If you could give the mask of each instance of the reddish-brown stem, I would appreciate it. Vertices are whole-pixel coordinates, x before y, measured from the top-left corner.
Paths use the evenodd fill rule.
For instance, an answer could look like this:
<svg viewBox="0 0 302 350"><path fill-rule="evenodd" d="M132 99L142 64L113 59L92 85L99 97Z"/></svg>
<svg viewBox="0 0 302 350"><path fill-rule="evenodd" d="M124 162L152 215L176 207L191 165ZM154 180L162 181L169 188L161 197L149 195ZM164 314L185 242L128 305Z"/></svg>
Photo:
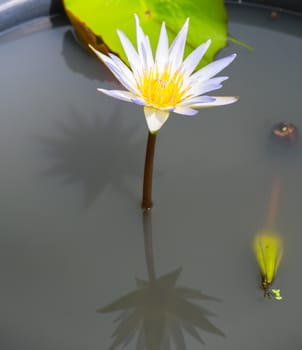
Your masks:
<svg viewBox="0 0 302 350"><path fill-rule="evenodd" d="M141 207L145 210L150 210L152 207L152 188L153 170L153 166L155 149L156 135L149 132L148 137L145 160L144 175L143 191L142 202Z"/></svg>

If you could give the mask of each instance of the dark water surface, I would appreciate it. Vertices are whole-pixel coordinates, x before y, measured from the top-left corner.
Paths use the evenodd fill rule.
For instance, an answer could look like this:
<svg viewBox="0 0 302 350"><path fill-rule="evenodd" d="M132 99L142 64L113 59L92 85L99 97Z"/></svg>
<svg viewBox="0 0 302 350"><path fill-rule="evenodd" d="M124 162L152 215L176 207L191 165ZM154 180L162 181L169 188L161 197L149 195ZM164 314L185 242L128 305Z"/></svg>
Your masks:
<svg viewBox="0 0 302 350"><path fill-rule="evenodd" d="M97 87L116 88L116 84L98 61L80 48L74 40L69 26L43 30L29 35L0 42L1 109L0 128L0 204L1 208L0 259L1 292L0 343L3 350L86 350L107 349L113 341L130 342L126 349L134 349L137 338L141 349L148 342L148 349L163 349L200 349L204 340L207 349L275 349L301 349L301 304L302 188L302 145L298 142L292 147L274 142L269 135L274 124L285 120L302 129L301 96L301 63L302 45L301 30L296 19L284 16L273 22L268 12L254 11L252 23L250 13L243 10L230 12L230 34L254 47L252 52L231 43L219 56L237 51L238 59L224 72L231 77L217 95L240 95L240 101L234 105L200 111L193 119L173 114L159 134L156 152L154 187L154 207L152 217L142 218L140 202L146 135L146 127L142 108L114 100L95 91ZM254 233L265 226L272 181L280 178L281 194L275 228L284 235L285 253L276 282L285 298L280 302L262 299L258 268L252 253L251 243ZM111 323L120 311L123 315L117 323ZM118 300L118 302L102 310L109 313L95 312ZM143 326L146 333L145 338L138 335ZM193 331L199 327L200 341ZM112 340L109 335L118 329Z"/></svg>

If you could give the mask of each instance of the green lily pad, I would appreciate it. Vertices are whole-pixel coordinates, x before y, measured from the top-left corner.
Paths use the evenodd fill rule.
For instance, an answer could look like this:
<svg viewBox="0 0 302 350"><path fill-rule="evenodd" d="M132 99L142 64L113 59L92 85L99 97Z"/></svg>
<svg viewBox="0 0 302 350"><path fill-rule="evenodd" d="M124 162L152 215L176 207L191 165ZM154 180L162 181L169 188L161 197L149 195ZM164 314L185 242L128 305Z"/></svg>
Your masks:
<svg viewBox="0 0 302 350"><path fill-rule="evenodd" d="M200 67L212 61L215 54L226 45L228 37L227 34L227 18L225 6L223 0L114 0L63 0L64 6L67 14L70 20L73 25L80 40L86 47L89 43L97 49L106 53L109 51L117 53L127 63L126 57L119 40L116 30L121 29L135 44L135 31L134 12L139 16L141 25L144 31L149 37L153 50L155 50L157 43L162 21L166 22L170 44L184 23L188 16L190 19L190 23L185 55L204 42L211 38L212 43L204 58L199 66Z"/></svg>

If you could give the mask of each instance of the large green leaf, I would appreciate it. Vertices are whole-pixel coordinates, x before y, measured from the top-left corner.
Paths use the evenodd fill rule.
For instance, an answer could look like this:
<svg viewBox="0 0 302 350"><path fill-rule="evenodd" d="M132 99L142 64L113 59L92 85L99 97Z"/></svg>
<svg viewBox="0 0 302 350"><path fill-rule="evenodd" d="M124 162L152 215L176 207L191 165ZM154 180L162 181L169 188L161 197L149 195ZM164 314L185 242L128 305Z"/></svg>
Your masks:
<svg viewBox="0 0 302 350"><path fill-rule="evenodd" d="M126 58L116 32L116 29L121 29L135 44L135 35L134 12L139 16L141 25L144 31L149 37L154 51L156 46L162 21L166 23L170 44L184 23L188 16L190 19L190 23L185 55L187 54L202 43L209 39L212 39L212 44L201 63L202 66L212 61L215 54L226 45L227 37L227 16L223 0L63 0L66 12L75 28L80 40L86 44L90 43L96 48L105 52L109 50L116 53L126 62Z"/></svg>

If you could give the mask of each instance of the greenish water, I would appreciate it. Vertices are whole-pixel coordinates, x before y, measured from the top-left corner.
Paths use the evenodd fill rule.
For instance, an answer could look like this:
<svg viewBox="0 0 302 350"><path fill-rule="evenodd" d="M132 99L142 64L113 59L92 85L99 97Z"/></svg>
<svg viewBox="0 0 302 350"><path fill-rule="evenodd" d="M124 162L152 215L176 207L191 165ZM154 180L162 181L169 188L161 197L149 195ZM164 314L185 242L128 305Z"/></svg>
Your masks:
<svg viewBox="0 0 302 350"><path fill-rule="evenodd" d="M114 338L109 338L119 323L111 323L117 314L95 312L137 289L135 278L152 281L152 289L141 283L148 296L143 300L148 317L154 321L162 311L170 307L165 319L164 349L199 349L204 346L189 334L196 322L200 324L200 335L207 349L301 349L300 298L302 285L301 272L301 212L302 147L299 142L293 147L287 149L271 140L271 128L279 121L289 121L301 129L300 90L302 38L294 32L296 22L283 15L276 23L265 11L247 12L243 9L230 12L230 34L254 47L253 53L231 43L220 55L238 52L237 60L224 72L231 77L216 95L240 95L240 101L234 105L201 111L196 117L189 118L173 115L160 132L156 150L152 228L149 217L144 230L140 202L146 135L146 125L141 108L111 99L96 92L97 87L117 87L99 62L79 48L74 40L69 26L46 30L0 42L1 107L0 130L0 205L1 209L0 260L1 292L0 345L4 350L57 350L108 349ZM252 253L251 243L254 233L265 225L272 182L275 177L280 177L281 189L276 228L285 238L285 254L275 282L285 296L281 303L263 299L258 268ZM194 300L177 287L200 291L216 300ZM153 347L157 350L160 333L159 321L149 325ZM175 292L185 306L175 319ZM190 309L184 299L215 313L215 317L196 307ZM157 278L163 275L170 277L167 284ZM126 349L135 349L131 341ZM175 344L167 342L168 334Z"/></svg>

